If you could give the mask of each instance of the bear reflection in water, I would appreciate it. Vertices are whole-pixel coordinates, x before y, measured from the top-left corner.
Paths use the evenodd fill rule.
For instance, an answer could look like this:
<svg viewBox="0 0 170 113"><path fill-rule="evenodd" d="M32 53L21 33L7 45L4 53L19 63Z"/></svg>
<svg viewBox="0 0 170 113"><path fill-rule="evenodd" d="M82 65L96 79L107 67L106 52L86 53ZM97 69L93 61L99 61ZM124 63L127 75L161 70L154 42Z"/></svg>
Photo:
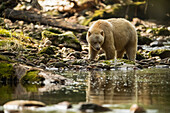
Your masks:
<svg viewBox="0 0 170 113"><path fill-rule="evenodd" d="M99 104L114 104L127 103L134 100L135 102L135 88L134 90L135 82L134 71L125 73L116 72L107 72L109 73L93 71L91 72L89 72L88 83L87 81L88 86L87 90L86 97L87 102ZM110 76L105 76L108 75Z"/></svg>

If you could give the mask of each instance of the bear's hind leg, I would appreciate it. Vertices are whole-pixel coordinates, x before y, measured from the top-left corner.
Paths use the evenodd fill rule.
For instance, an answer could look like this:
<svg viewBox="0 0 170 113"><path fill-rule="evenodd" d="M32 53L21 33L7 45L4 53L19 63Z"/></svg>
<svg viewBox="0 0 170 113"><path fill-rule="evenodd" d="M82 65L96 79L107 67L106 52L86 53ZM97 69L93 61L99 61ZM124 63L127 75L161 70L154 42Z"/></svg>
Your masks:
<svg viewBox="0 0 170 113"><path fill-rule="evenodd" d="M130 46L126 48L126 54L129 60L134 61L135 61L136 55L136 50L137 52L136 48L136 44L135 46Z"/></svg>

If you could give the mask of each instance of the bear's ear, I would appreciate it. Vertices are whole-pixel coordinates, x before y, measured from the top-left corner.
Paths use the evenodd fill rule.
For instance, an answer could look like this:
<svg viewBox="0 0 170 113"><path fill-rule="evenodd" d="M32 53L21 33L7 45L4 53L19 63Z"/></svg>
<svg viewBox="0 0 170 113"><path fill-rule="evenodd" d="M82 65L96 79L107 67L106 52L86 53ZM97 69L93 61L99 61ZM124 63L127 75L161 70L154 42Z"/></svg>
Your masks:
<svg viewBox="0 0 170 113"><path fill-rule="evenodd" d="M91 34L90 30L89 32L88 30L88 36L92 35Z"/></svg>
<svg viewBox="0 0 170 113"><path fill-rule="evenodd" d="M103 36L104 36L104 32L103 30L99 33Z"/></svg>

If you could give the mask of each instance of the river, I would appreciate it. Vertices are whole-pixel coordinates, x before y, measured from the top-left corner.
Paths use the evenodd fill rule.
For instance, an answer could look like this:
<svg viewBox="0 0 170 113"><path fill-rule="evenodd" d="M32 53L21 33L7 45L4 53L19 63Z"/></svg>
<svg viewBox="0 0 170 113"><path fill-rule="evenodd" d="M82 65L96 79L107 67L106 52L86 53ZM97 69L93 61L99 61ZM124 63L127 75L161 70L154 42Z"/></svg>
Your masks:
<svg viewBox="0 0 170 113"><path fill-rule="evenodd" d="M86 102L99 104L108 107L112 109L112 113L129 113L129 109L132 104L136 104L140 105L149 113L169 113L170 109L170 69L156 68L150 68L152 69L132 70L121 70L99 71L56 71L55 73L62 75L75 81L70 85L61 85L52 83L48 86L38 86L34 84L30 85L12 84L0 84L0 113L3 113L3 104L9 101L14 100L35 100L43 102L49 106L44 109L45 110L29 111L29 113L58 113L62 112L53 106L53 105L63 101L67 101L73 104L73 108L63 112L66 113L75 113L80 112L76 109L79 102Z"/></svg>

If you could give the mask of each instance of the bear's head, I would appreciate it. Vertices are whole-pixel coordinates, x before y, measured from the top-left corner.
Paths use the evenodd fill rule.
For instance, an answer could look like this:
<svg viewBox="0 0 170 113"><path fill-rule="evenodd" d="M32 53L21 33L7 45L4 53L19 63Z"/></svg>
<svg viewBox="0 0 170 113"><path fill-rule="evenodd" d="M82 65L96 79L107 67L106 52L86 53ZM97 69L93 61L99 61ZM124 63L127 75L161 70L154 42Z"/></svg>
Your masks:
<svg viewBox="0 0 170 113"><path fill-rule="evenodd" d="M90 29L87 33L86 39L88 43L89 45L90 43L90 45L95 51L99 51L104 42L104 31L103 30L99 30L95 29L97 30L91 30L90 32Z"/></svg>

